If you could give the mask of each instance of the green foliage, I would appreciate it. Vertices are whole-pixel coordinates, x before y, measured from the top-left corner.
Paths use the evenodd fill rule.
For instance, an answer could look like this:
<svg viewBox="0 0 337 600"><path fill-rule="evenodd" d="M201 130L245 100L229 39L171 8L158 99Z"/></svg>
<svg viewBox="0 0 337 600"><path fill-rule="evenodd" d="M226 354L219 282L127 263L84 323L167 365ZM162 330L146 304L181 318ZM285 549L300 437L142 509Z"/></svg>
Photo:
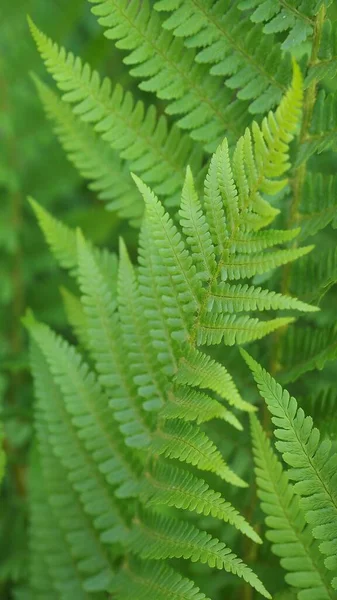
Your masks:
<svg viewBox="0 0 337 600"><path fill-rule="evenodd" d="M255 600L262 596L279 600L335 600L337 591L336 532L336 329L335 318L336 290L336 8L330 0L78 0L48 9L37 0L24 7L16 0L1 9L1 145L5 144L0 170L1 216L0 240L1 266L0 397L7 465L1 491L0 546L0 596L6 600L107 598L141 600ZM263 431L258 419L261 400L256 397L237 347L250 344L252 354L281 382L291 385L289 394L243 350L272 416L262 407ZM23 321L30 338L30 368L33 375L35 402L26 373L29 364L25 338L19 322L24 306L30 307ZM38 240L31 207L60 270ZM281 463L268 440L274 426ZM257 495L252 480L255 461ZM34 21L24 22L28 8ZM48 73L41 72L40 53ZM250 417L253 451L247 426Z"/></svg>
<svg viewBox="0 0 337 600"><path fill-rule="evenodd" d="M321 440L319 430L313 426L312 418L305 415L303 409L298 407L297 401L285 390L257 363L243 350L243 355L252 371L260 392L267 404L268 408L272 415L272 421L275 426L276 447L280 452L286 464L291 467L288 472L289 478L294 481L294 492L298 495L305 519L311 528L313 537L319 541L318 551L324 556L324 564L329 571L336 573L337 561L336 547L337 499L336 472L337 456L332 449L332 442L328 439ZM333 577L332 587L337 590L337 578ZM282 488L282 476L276 487ZM313 584L313 580L309 579L305 584ZM329 585L325 584L326 590L325 595L329 590ZM319 558L318 553L314 549L313 553ZM264 436L260 430L258 438ZM332 589L330 595L325 597L333 597ZM285 502L291 503L288 497ZM291 494L292 487L287 492ZM296 517L295 512L291 519ZM280 534L279 540L283 541ZM296 587L300 584L295 582Z"/></svg>
<svg viewBox="0 0 337 600"><path fill-rule="evenodd" d="M328 572L324 567L322 559L309 527L306 526L305 515L300 506L299 498L290 482L287 474L283 469L281 463L275 455L269 441L256 417L252 417L251 422L253 445L255 457L257 484L259 489L258 494L261 501L261 507L266 515L266 524L268 528L266 536L272 543L272 552L280 557L282 567L289 572L285 577L287 583L300 591L297 594L298 599L311 598L327 599L336 597L329 583Z"/></svg>

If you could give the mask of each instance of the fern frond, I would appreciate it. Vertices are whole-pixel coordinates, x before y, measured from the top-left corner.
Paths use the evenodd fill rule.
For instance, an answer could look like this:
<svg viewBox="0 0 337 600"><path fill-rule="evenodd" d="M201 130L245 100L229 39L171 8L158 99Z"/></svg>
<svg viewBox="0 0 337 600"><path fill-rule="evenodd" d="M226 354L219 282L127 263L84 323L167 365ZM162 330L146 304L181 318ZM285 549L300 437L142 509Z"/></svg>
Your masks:
<svg viewBox="0 0 337 600"><path fill-rule="evenodd" d="M61 597L65 598L74 584L80 598L87 598L88 593L104 591L113 574L113 570L111 556L99 539L99 534L93 526L91 521L84 512L79 498L67 481L66 472L59 461L55 458L48 440L48 432L45 426L43 411L36 412L36 430L41 459L42 477L45 487L45 493L44 500L49 508L52 527L41 529L41 534L51 546L51 555L46 557L54 580L56 589L61 593ZM59 576L64 572L64 578Z"/></svg>
<svg viewBox="0 0 337 600"><path fill-rule="evenodd" d="M291 323L295 319L289 318L278 318L267 321L260 321L257 319L246 316L238 317L234 315L212 314L207 314L201 321L197 331L197 341L198 345L211 345L218 344L222 342L226 345L231 346L237 344L243 344L255 340L260 339L279 328Z"/></svg>
<svg viewBox="0 0 337 600"><path fill-rule="evenodd" d="M261 539L237 510L228 502L223 499L220 493L213 491L204 480L196 476L173 465L160 461L156 461L151 469L146 474L146 479L143 486L142 496L146 506L150 506L165 505L195 512L206 516L210 515L225 522L228 522L245 535L257 543L261 543Z"/></svg>
<svg viewBox="0 0 337 600"><path fill-rule="evenodd" d="M179 213L181 227L186 238L187 243L191 249L198 270L199 276L206 279L211 278L216 269L216 265L214 249L208 223L202 210L202 206L196 191L192 173L188 166L182 194L181 203Z"/></svg>
<svg viewBox="0 0 337 600"><path fill-rule="evenodd" d="M303 260L294 265L291 276L291 289L294 293L302 296L309 301L320 301L337 281L337 249L334 247L327 247L303 258ZM313 286L311 282L315 282Z"/></svg>
<svg viewBox="0 0 337 600"><path fill-rule="evenodd" d="M285 390L257 363L246 352L242 351L244 358L252 371L262 396L265 400L271 413L277 439L276 446L281 453L284 460L291 468L288 472L290 478L295 481L294 490L301 498L301 506L305 513L305 518L312 528L313 536L320 541L319 548L322 553L326 557L324 561L326 568L336 573L337 563L336 543L337 531L337 491L336 484L337 462L337 455L331 452L332 442L327 439L320 441L320 433L313 425L311 417L306 417L303 409L299 408L296 400ZM335 590L337 587L337 578L335 577L332 584Z"/></svg>
<svg viewBox="0 0 337 600"><path fill-rule="evenodd" d="M169 282L164 276L164 270L161 257L151 235L146 218L144 217L140 233L138 254L139 266L138 273L139 289L141 293L144 313L147 319L152 343L157 352L157 357L161 364L161 368L165 375L171 376L177 371L177 358L179 354L178 344L173 338L171 334L178 329L185 330L185 315L181 309L178 300L168 308L162 299L167 293L167 289Z"/></svg>
<svg viewBox="0 0 337 600"><path fill-rule="evenodd" d="M37 600L44 600L47 596L51 600L66 600L67 594L71 593L80 600L87 600L88 596L83 588L81 577L74 563L68 543L62 531L56 521L51 507L46 496L45 486L40 484L43 480L43 475L40 463L40 455L35 450L30 470L29 483L29 493L30 532L29 545L30 553L29 576L31 590Z"/></svg>
<svg viewBox="0 0 337 600"><path fill-rule="evenodd" d="M250 17L254 23L264 23L263 32L267 35L282 32L289 31L287 36L282 45L282 49L289 49L297 46L306 40L312 34L314 25L314 18L322 6L330 4L330 0L307 0L304 2L301 0L297 0L287 3L280 1L267 0L263 2L260 0L241 0L238 5L241 10L253 10Z"/></svg>
<svg viewBox="0 0 337 600"><path fill-rule="evenodd" d="M277 230L273 229L269 230L262 230L248 233L240 232L240 234L232 238L231 242L233 251L236 251L244 254L249 253L261 252L262 251L287 242L291 241L299 235L301 229L297 228L298 229L282 230Z"/></svg>
<svg viewBox="0 0 337 600"><path fill-rule="evenodd" d="M146 446L149 440L149 428L150 424L139 400L136 386L130 381L122 338L121 324L116 311L116 301L109 288L109 279L103 276L98 266L93 253L82 235L78 234L78 271L80 288L83 294L82 302L88 323L89 346L99 375L99 381L106 389L110 397L110 406L114 413L115 417L120 424L120 429L125 437L126 443L131 446L142 447Z"/></svg>
<svg viewBox="0 0 337 600"><path fill-rule="evenodd" d="M257 274L262 274L283 265L296 260L301 257L306 255L313 249L312 245L299 248L277 250L266 253L246 254L238 254L233 256L225 255L221 266L222 276L223 280L229 279L234 280L251 277Z"/></svg>
<svg viewBox="0 0 337 600"><path fill-rule="evenodd" d="M205 68L195 62L195 52L184 47L183 41L175 37L168 31L163 30L159 14L151 8L151 3L138 0L130 2L123 0L89 0L97 5L92 10L98 17L99 23L106 29L105 36L116 41L116 46L129 52L124 62L132 66L130 74L143 80L138 86L143 90L156 93L158 97L168 101L166 112L172 115L179 115L178 125L184 129L190 130L192 138L201 141L214 151L225 131L228 136L234 133L236 137L242 132L246 119L245 113L231 97L231 93L226 90L219 79L211 76Z"/></svg>
<svg viewBox="0 0 337 600"><path fill-rule="evenodd" d="M104 200L107 204L107 210L116 211L120 218L130 219L131 224L138 225L143 209L142 203L132 183L129 172L125 168L116 151L112 150L109 144L100 137L89 124L82 121L74 115L71 109L66 103L61 101L54 92L39 80L35 78L35 83L41 100L48 118L53 122L55 132L69 159L84 178L90 181L89 188L98 193L98 198Z"/></svg>
<svg viewBox="0 0 337 600"><path fill-rule="evenodd" d="M300 239L304 239L315 234L319 231L323 229L336 218L337 206L337 177L320 173L312 173L308 172L303 187L299 219L301 227Z"/></svg>
<svg viewBox="0 0 337 600"><path fill-rule="evenodd" d="M317 307L309 305L294 298L258 287L250 286L247 284L241 284L233 285L223 282L221 282L214 285L208 298L208 309L213 311L235 313L243 311L254 311L292 309L310 312L318 310Z"/></svg>
<svg viewBox="0 0 337 600"><path fill-rule="evenodd" d="M176 386L176 388L168 393L168 401L159 414L166 419L182 419L186 421L196 421L197 425L216 418L226 421L232 425L238 430L242 430L242 425L234 415L219 402L210 396L187 386Z"/></svg>
<svg viewBox="0 0 337 600"><path fill-rule="evenodd" d="M145 181L154 186L157 192L166 196L171 202L176 203L176 194L184 179L184 166L188 160L197 171L200 167L201 153L198 149L193 153L190 139L186 136L182 136L177 128L173 127L169 132L166 117L157 118L156 109L152 105L146 112L142 101L135 103L130 92L125 93L119 85L112 91L111 81L105 77L102 83L97 72L92 72L88 64L83 65L80 59L60 48L46 36L30 21L32 33L47 68L54 78L59 88L64 92L63 100L74 105L73 111L84 121L95 124L95 129L120 155L122 159L126 160L130 169L141 174Z"/></svg>
<svg viewBox="0 0 337 600"><path fill-rule="evenodd" d="M134 176L135 181L144 198L146 206L146 214L150 231L157 246L165 267L172 278L178 291L180 303L182 303L184 312L189 312L193 313L199 305L202 292L201 283L196 273L196 269L193 264L191 256L185 247L184 241L180 233L170 217L165 211L162 205L148 187L140 180Z"/></svg>
<svg viewBox="0 0 337 600"><path fill-rule="evenodd" d="M225 462L221 454L209 437L198 427L189 423L178 420L167 420L153 435L150 448L154 455L161 455L197 466L198 469L216 473L219 477L228 482L239 487L246 487L246 483L231 470Z"/></svg>
<svg viewBox="0 0 337 600"><path fill-rule="evenodd" d="M143 561L133 558L114 579L111 587L111 591L118 600L147 600L152 597L158 600L166 600L169 598L173 600L210 600L194 585L192 581L181 576L170 567L155 561Z"/></svg>
<svg viewBox="0 0 337 600"><path fill-rule="evenodd" d="M93 519L92 527L102 537L108 531L115 530L116 540L127 529L129 516L125 506L116 500L112 486L107 486L102 470L98 468L94 457L88 453L86 448L78 434L76 427L68 413L62 395L51 374L46 361L41 352L37 348L33 348L32 357L32 364L37 398L39 403L41 434L48 437L50 446L55 456L59 461L66 473L68 485L72 488L72 493L77 494L84 511L88 517ZM114 461L116 457L111 457L110 464ZM52 407L47 405L52 401Z"/></svg>
<svg viewBox="0 0 337 600"><path fill-rule="evenodd" d="M125 457L125 448L117 424L114 420L107 398L102 392L94 375L83 361L81 355L64 340L53 333L47 326L37 323L31 317L26 319L25 323L32 337L41 350L47 361L55 382L60 388L64 395L67 411L72 415L74 424L79 428L81 437L85 445L104 474L107 481L112 485L117 486L129 479L134 479L132 462Z"/></svg>
<svg viewBox="0 0 337 600"><path fill-rule="evenodd" d="M130 362L130 371L138 388L138 393L143 399L143 406L146 411L156 411L162 407L166 399L167 383L160 369L160 365L155 350L152 346L149 334L144 321L139 300L139 293L138 284L134 270L123 242L120 242L120 263L118 285L118 297L119 311L122 327L122 335Z"/></svg>
<svg viewBox="0 0 337 600"><path fill-rule="evenodd" d="M67 289L63 287L60 289L61 293L68 322L71 326L79 342L84 349L88 349L89 345L88 326L86 316L80 299Z"/></svg>
<svg viewBox="0 0 337 600"><path fill-rule="evenodd" d="M223 569L241 577L266 598L270 598L270 594L266 590L257 577L224 543L199 530L191 524L173 519L154 516L147 517L144 515L141 521L135 525L129 539L129 547L142 558L159 559L175 557L189 559L193 562L197 561L207 564L212 568Z"/></svg>
<svg viewBox="0 0 337 600"><path fill-rule="evenodd" d="M261 508L266 515L267 537L272 543L272 549L275 555L280 557L281 566L289 573L284 577L287 583L299 590L297 594L298 600L305 600L309 596L329 600L335 596L329 582L328 573L324 566L323 561L305 521L304 515L299 505L299 499L282 468L281 464L274 453L267 437L256 417L251 416L251 426L255 464L255 468L258 490L258 495L261 501Z"/></svg>
<svg viewBox="0 0 337 600"><path fill-rule="evenodd" d="M278 102L290 79L291 68L289 55L283 56L279 44L263 35L261 26L253 26L250 22L248 16L242 17L236 6L228 7L227 3L222 1L215 4L209 0L201 4L198 0L180 0L172 2L165 0L156 2L155 9L161 11L168 11L172 13L163 23L164 28L173 31L175 36L186 38L185 46L199 48L195 61L212 65L210 75L225 76L225 85L231 89L238 89L237 97L241 100L250 100L249 110L253 113L262 113L270 109Z"/></svg>
<svg viewBox="0 0 337 600"><path fill-rule="evenodd" d="M56 259L60 266L68 270L73 271L77 264L76 237L75 233L68 227L56 219L51 215L40 205L32 198L28 198L49 246Z"/></svg>
<svg viewBox="0 0 337 600"><path fill-rule="evenodd" d="M283 383L294 381L304 374L315 369L322 369L328 361L334 360L337 356L337 332L335 326L328 326L320 328L313 328L309 326L300 328L289 328L284 337L281 352L281 359L282 367L281 378Z"/></svg>
<svg viewBox="0 0 337 600"><path fill-rule="evenodd" d="M56 260L61 267L69 270L71 275L77 276L78 269L77 248L77 240L76 231L66 225L54 217L44 208L30 197L29 201L33 209L46 240ZM89 244L97 262L101 273L109 283L109 289L114 298L116 295L116 287L117 261L116 255L107 250L101 250Z"/></svg>
<svg viewBox="0 0 337 600"><path fill-rule="evenodd" d="M328 384L311 391L309 397L301 399L300 404L313 418L315 423L318 425L322 435L328 435L331 439L335 440L337 436L337 425L336 421L337 409L337 393L335 388Z"/></svg>
<svg viewBox="0 0 337 600"><path fill-rule="evenodd" d="M185 384L211 390L218 394L222 398L227 400L229 404L241 410L250 412L256 410L253 406L241 398L241 397L231 376L228 372L225 366L216 361L209 356L196 349L189 347L185 347L179 362L179 368L176 377L176 381L181 384Z"/></svg>

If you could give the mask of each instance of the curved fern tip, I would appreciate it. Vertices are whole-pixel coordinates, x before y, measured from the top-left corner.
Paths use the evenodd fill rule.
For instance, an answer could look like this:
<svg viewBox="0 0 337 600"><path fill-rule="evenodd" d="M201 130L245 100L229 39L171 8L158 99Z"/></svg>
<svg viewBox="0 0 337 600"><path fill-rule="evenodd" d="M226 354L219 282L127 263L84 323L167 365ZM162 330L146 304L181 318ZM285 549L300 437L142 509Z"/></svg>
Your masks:
<svg viewBox="0 0 337 600"><path fill-rule="evenodd" d="M77 245L80 247L85 248L86 244L86 241L82 231L80 227L76 227L76 235Z"/></svg>
<svg viewBox="0 0 337 600"><path fill-rule="evenodd" d="M38 216L39 211L43 210L39 203L31 196L27 196L27 201L28 201L36 216Z"/></svg>
<svg viewBox="0 0 337 600"><path fill-rule="evenodd" d="M36 323L36 320L33 312L31 309L27 309L24 315L21 319L21 321L24 327L28 330Z"/></svg>
<svg viewBox="0 0 337 600"><path fill-rule="evenodd" d="M253 371L258 367L260 366L258 362L243 348L239 348L240 353L249 368Z"/></svg>
<svg viewBox="0 0 337 600"><path fill-rule="evenodd" d="M125 259L124 260L129 258L129 256L126 245L123 238L121 236L119 239L119 252L120 258L121 260Z"/></svg>

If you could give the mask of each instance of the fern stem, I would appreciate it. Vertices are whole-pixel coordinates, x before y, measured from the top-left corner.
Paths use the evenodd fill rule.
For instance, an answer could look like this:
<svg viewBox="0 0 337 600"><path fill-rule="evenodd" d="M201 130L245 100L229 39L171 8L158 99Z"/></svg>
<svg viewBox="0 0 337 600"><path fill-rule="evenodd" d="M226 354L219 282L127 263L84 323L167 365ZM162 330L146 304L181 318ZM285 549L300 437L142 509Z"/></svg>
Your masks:
<svg viewBox="0 0 337 600"><path fill-rule="evenodd" d="M305 180L307 167L305 160L297 170L291 182L293 194L288 220L288 229L293 227L299 222L299 213L298 211L301 200L303 187ZM303 116L299 140L299 144L303 144L307 139L315 104L317 89L317 81L315 78L309 86L304 97ZM315 21L311 57L308 67L310 68L318 62L318 53L320 45L323 25L325 20L326 10L323 4L318 13ZM291 265L290 263L284 267L282 286L282 293L288 293L289 289L291 270Z"/></svg>

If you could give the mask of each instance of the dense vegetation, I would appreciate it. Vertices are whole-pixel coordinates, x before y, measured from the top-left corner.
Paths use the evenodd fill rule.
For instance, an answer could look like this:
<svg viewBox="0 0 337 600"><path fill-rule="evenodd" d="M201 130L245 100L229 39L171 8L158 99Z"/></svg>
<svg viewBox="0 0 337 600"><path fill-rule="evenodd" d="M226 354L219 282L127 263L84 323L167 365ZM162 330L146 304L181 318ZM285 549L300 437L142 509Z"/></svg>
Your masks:
<svg viewBox="0 0 337 600"><path fill-rule="evenodd" d="M337 7L329 0L53 0L47 10L44 0L14 1L1 9L0 116L2 155L0 171L1 209L0 373L1 429L0 598L6 600L103 600L251 600L263 597L278 600L337 600L337 393L333 382L337 356L336 304L337 146Z"/></svg>

